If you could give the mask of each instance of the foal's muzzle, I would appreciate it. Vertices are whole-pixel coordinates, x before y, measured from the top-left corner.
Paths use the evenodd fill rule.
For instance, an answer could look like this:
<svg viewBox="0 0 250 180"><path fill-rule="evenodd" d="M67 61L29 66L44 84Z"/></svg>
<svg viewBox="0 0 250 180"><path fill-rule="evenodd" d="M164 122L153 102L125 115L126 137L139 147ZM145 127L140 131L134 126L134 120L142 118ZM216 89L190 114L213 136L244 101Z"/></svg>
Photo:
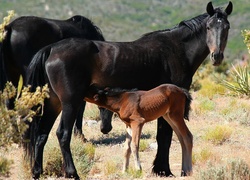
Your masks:
<svg viewBox="0 0 250 180"><path fill-rule="evenodd" d="M210 59L211 59L214 66L216 66L220 65L223 59L224 59L224 55L223 52L219 51L217 52L212 52L210 55Z"/></svg>

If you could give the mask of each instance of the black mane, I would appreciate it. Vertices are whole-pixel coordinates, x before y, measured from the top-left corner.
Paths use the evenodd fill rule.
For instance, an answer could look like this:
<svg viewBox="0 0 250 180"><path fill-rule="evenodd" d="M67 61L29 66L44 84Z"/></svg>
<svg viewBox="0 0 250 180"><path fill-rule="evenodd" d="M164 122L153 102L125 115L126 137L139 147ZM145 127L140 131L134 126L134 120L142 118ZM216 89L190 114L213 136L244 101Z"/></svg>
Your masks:
<svg viewBox="0 0 250 180"><path fill-rule="evenodd" d="M188 20L184 20L182 21L178 24L172 28L171 28L160 30L155 31L144 34L143 37L151 35L157 33L169 31L173 30L180 27L184 26L188 27L191 31L195 32L199 31L199 30L203 23L202 23L208 16L209 18L209 14L205 13L204 13ZM218 18L225 18L226 20L227 14L222 10L223 9L219 7L214 9L215 13L213 17Z"/></svg>
<svg viewBox="0 0 250 180"><path fill-rule="evenodd" d="M179 28L183 26L186 26L194 32L196 32L200 28L202 23L204 20L205 19L209 16L206 12L205 14L200 15L191 19L182 21L178 24L172 28L171 28L160 30L155 31L144 34L143 37L146 36L153 35L151 34L157 33L169 31L171 31L177 28Z"/></svg>
<svg viewBox="0 0 250 180"><path fill-rule="evenodd" d="M130 89L114 88L107 88L103 89L99 89L97 93L100 95L111 96L116 96L122 94L120 93L128 92L132 92L137 90L139 89L133 88L135 89Z"/></svg>

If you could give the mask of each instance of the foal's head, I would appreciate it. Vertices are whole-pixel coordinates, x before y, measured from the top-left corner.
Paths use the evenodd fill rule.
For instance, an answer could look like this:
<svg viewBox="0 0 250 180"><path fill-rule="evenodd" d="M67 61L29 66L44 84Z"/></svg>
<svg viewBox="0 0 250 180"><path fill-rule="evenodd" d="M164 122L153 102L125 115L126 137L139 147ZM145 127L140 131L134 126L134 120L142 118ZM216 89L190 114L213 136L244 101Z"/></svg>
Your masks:
<svg viewBox="0 0 250 180"><path fill-rule="evenodd" d="M207 32L207 44L210 50L210 58L215 66L220 65L224 57L223 53L226 46L228 36L228 32L230 27L230 24L227 19L227 16L231 14L233 7L232 2L229 2L228 6L226 7L224 11L220 8L218 8L214 9L212 2L209 2L207 6L207 12L210 16L206 24Z"/></svg>

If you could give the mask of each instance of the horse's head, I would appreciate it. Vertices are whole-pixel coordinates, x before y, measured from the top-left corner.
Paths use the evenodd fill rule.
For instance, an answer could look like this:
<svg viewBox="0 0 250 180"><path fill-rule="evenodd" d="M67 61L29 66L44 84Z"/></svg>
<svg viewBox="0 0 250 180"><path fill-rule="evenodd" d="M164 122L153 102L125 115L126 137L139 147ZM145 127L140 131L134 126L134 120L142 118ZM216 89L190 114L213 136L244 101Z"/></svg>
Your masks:
<svg viewBox="0 0 250 180"><path fill-rule="evenodd" d="M206 24L207 34L207 44L209 48L210 52L210 58L212 61L214 66L220 65L224 57L223 53L226 46L228 36L228 32L230 27L230 24L228 20L227 21L227 16L231 14L233 7L231 0L227 6L224 11L220 8L218 8L214 9L214 8L211 1L207 5L207 12L210 16Z"/></svg>

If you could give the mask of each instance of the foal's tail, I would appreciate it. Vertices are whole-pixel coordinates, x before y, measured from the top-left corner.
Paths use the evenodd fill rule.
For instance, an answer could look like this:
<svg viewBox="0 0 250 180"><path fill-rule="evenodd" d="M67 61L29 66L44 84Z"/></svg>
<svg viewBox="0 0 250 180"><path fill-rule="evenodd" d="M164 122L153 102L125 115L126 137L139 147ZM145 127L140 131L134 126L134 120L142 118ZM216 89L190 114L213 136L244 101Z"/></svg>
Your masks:
<svg viewBox="0 0 250 180"><path fill-rule="evenodd" d="M37 52L33 58L26 72L26 79L25 86L30 85L31 87L31 91L34 92L38 86L42 87L43 86L48 82L48 80L45 69L45 63L47 59L50 54L51 47L50 45L46 47ZM31 122L27 122L28 128L25 133L24 132L23 139L24 139L23 144L27 160L29 160L31 165L32 163L33 165L34 155L34 149L38 131L40 119L41 119L41 116L34 116Z"/></svg>
<svg viewBox="0 0 250 180"><path fill-rule="evenodd" d="M184 95L185 93L186 98L185 107L184 114L184 118L187 120L189 120L189 112L191 108L190 104L191 105L192 98L191 95L187 89L182 88Z"/></svg>

